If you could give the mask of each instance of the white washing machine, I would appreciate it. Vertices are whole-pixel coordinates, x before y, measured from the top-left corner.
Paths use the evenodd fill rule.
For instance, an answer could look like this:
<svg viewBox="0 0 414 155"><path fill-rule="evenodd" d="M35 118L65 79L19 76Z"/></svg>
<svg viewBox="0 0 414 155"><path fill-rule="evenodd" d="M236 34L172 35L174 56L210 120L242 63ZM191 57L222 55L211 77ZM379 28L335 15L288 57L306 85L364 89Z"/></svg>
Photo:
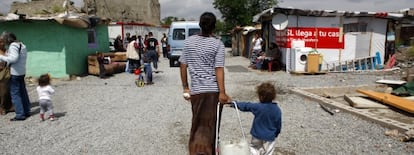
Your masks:
<svg viewBox="0 0 414 155"><path fill-rule="evenodd" d="M292 48L290 54L290 71L299 72L303 72L306 70L307 58L308 53L312 51L312 48L308 48L304 47L305 48Z"/></svg>

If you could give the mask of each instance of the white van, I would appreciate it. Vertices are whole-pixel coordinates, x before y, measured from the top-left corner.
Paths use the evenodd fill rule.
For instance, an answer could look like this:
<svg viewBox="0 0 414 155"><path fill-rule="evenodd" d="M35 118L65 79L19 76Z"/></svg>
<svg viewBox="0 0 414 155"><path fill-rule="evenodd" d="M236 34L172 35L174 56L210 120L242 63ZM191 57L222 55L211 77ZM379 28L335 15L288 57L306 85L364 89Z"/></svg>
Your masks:
<svg viewBox="0 0 414 155"><path fill-rule="evenodd" d="M201 30L199 26L199 22L197 21L183 21L181 22L172 22L168 34L168 41L170 53L169 59L170 63L170 67L179 66L179 64L178 60L182 53L184 46L184 40L190 36L195 34L199 34Z"/></svg>

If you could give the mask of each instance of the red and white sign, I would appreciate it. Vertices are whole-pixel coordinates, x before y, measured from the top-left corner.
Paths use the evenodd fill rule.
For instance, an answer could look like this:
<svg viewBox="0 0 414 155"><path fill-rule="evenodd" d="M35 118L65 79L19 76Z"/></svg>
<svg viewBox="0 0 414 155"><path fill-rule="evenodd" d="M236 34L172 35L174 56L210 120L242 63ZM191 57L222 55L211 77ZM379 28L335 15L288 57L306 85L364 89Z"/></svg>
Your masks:
<svg viewBox="0 0 414 155"><path fill-rule="evenodd" d="M279 47L290 48L291 48L291 42L294 40L301 40L305 41L305 47L317 48L336 49L343 49L344 47L344 36L340 33L340 29L338 28L334 28L312 27L314 28L306 27L296 27L292 28L287 28L284 30L276 30L276 43L277 43Z"/></svg>

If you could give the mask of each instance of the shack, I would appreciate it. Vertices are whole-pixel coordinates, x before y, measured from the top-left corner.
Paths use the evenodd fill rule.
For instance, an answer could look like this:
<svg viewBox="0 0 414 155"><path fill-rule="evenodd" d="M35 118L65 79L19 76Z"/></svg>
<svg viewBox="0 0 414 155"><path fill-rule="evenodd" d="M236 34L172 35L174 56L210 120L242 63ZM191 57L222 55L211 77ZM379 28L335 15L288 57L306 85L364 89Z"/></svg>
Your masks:
<svg viewBox="0 0 414 155"><path fill-rule="evenodd" d="M312 53L317 53L321 55L321 70L335 70L336 65L345 64L351 62L368 59L380 67L384 62L384 58L395 52L386 49L387 45L395 41L396 32L395 28L399 21L403 19L404 15L400 13L380 12L356 12L328 10L305 10L301 9L273 7L262 12L254 17L253 21L262 24L263 37L266 42L275 42L282 51L284 59L282 61L286 67L286 71L306 71L307 58L307 54ZM341 65L340 69L343 69Z"/></svg>
<svg viewBox="0 0 414 155"><path fill-rule="evenodd" d="M82 16L66 14L63 14L51 17L26 17L25 15L9 14L4 17L0 17L0 32L7 31L15 33L18 39L24 43L27 47L28 52L27 63L26 65L27 69L26 76L30 76L37 77L42 74L49 73L55 78L66 78L72 75L87 75L87 65L86 61L87 55L97 52L97 51L102 52L109 51L108 28L107 21L98 17Z"/></svg>
<svg viewBox="0 0 414 155"><path fill-rule="evenodd" d="M253 26L237 27L233 28L231 33L232 39L231 48L232 46L232 55L235 56L242 56L247 58L251 57L250 46L252 44L252 40L254 36L255 33L260 33L261 29L261 26L259 25L254 27Z"/></svg>

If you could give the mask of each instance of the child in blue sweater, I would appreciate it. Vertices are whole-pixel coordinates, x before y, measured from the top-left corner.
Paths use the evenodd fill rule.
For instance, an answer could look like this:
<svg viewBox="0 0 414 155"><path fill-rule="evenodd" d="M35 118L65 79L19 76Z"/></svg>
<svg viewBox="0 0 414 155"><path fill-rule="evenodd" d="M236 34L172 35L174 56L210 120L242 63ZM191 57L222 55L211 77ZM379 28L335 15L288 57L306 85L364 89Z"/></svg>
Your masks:
<svg viewBox="0 0 414 155"><path fill-rule="evenodd" d="M275 141L279 134L281 130L281 111L276 102L273 102L276 96L276 91L274 85L270 83L266 82L261 84L257 87L257 94L261 103L241 102L236 102L237 105L240 111L247 112L253 112L254 116L252 127L250 133L252 136L250 147L251 153L253 155L272 155L274 151ZM234 107L234 104L230 106Z"/></svg>

